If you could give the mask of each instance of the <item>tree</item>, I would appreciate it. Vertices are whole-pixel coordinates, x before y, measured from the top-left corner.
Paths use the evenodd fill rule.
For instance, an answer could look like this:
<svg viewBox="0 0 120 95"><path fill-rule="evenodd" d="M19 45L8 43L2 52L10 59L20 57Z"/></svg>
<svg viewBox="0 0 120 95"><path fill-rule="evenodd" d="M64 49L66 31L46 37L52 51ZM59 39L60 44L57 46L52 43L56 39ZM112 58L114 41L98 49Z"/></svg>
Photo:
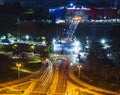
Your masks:
<svg viewBox="0 0 120 95"><path fill-rule="evenodd" d="M101 76L107 80L110 78L110 71L111 73L110 69L110 65L109 65L105 63L106 64L102 66L101 72Z"/></svg>
<svg viewBox="0 0 120 95"><path fill-rule="evenodd" d="M8 71L10 69L10 65L12 65L9 57L5 55L1 54L0 55L0 72L2 73Z"/></svg>

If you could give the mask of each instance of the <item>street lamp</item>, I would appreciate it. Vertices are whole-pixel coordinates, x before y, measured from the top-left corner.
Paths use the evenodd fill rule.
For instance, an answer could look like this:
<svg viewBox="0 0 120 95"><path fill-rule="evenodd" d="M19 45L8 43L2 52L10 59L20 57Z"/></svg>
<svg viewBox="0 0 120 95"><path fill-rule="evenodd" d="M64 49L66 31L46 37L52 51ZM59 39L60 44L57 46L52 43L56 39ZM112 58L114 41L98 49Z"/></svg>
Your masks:
<svg viewBox="0 0 120 95"><path fill-rule="evenodd" d="M20 77L20 68L22 65L22 64L17 62L16 65L18 72L18 80ZM19 91L19 85L18 87L18 93Z"/></svg>
<svg viewBox="0 0 120 95"><path fill-rule="evenodd" d="M20 63L16 63L16 65L18 72L18 80L20 77L20 67L23 65Z"/></svg>
<svg viewBox="0 0 120 95"><path fill-rule="evenodd" d="M78 65L77 68L79 69L78 74L79 79L80 77L80 71L82 67L82 65Z"/></svg>
<svg viewBox="0 0 120 95"><path fill-rule="evenodd" d="M106 39L101 39L101 43L104 44L106 43Z"/></svg>
<svg viewBox="0 0 120 95"><path fill-rule="evenodd" d="M27 35L25 37L27 41L30 37L28 36L30 35Z"/></svg>

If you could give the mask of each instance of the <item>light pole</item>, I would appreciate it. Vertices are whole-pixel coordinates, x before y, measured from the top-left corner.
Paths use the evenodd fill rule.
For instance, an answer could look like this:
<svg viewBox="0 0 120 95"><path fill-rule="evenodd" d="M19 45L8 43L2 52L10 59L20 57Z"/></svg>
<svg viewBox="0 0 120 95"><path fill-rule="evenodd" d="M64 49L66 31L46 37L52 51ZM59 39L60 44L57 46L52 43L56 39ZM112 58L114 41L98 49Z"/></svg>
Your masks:
<svg viewBox="0 0 120 95"><path fill-rule="evenodd" d="M22 66L21 63L16 63L16 65L18 72L18 80L20 77L20 67Z"/></svg>
<svg viewBox="0 0 120 95"><path fill-rule="evenodd" d="M77 68L79 69L78 74L79 79L80 77L80 71L82 67L82 65L78 65Z"/></svg>
<svg viewBox="0 0 120 95"><path fill-rule="evenodd" d="M20 77L20 68L22 65L22 64L17 62L16 65L18 72L18 80ZM18 87L18 93L19 91L19 85Z"/></svg>

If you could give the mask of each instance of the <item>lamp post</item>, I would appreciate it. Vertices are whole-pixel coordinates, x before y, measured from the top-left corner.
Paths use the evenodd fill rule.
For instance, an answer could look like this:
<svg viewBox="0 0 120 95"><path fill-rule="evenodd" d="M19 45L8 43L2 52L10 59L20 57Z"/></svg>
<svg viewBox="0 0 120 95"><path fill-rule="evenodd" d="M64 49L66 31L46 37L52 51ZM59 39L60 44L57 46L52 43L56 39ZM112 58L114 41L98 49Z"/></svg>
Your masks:
<svg viewBox="0 0 120 95"><path fill-rule="evenodd" d="M16 65L18 72L18 80L20 77L20 67L22 66L20 62L19 64L17 61ZM19 92L19 85L18 87L18 94Z"/></svg>
<svg viewBox="0 0 120 95"><path fill-rule="evenodd" d="M21 63L16 63L16 65L18 72L18 80L20 77L20 67L22 66Z"/></svg>
<svg viewBox="0 0 120 95"><path fill-rule="evenodd" d="M78 65L77 68L79 69L78 74L79 79L80 77L80 71L82 67L82 65Z"/></svg>

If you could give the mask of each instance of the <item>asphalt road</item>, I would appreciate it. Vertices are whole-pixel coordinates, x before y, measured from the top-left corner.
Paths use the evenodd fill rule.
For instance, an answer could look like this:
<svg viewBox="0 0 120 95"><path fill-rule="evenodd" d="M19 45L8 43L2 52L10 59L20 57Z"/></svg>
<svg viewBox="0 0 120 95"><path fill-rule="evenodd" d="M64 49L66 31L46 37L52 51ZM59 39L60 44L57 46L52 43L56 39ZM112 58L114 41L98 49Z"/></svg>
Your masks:
<svg viewBox="0 0 120 95"><path fill-rule="evenodd" d="M65 95L64 94L66 90L67 84L67 64L68 64L66 59L63 59L63 60L59 67L59 76L57 85L55 93L55 95L63 95L61 94Z"/></svg>
<svg viewBox="0 0 120 95"><path fill-rule="evenodd" d="M92 86L81 81L82 80L77 79L73 73L73 69L71 65L68 69L69 60L70 59L64 56L60 56L60 57L55 58L58 59L63 60L58 62L56 61L53 66L53 63L48 60L48 67L43 70L41 74L41 71L37 71L32 75L30 77L26 77L21 80L20 80L16 82L4 85L3 84L4 89L10 89L11 84L15 86L16 85L29 81L31 82L30 86L26 89L25 88L24 93L18 95L120 95L116 92L114 92L103 89L101 89L97 87ZM10 93L6 94L2 93L2 95L11 95L11 94ZM17 94L13 94L12 92L12 95L16 95ZM33 78L32 79L32 80L29 79ZM2 91L1 89L0 91Z"/></svg>

